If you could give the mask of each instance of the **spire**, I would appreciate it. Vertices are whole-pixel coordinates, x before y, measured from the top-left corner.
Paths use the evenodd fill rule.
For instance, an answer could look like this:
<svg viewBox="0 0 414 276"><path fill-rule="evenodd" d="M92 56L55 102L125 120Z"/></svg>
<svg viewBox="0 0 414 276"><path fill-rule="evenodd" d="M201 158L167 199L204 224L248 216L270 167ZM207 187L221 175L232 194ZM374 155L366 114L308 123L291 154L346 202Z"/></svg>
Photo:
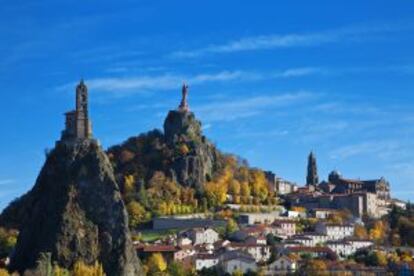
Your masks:
<svg viewBox="0 0 414 276"><path fill-rule="evenodd" d="M307 175L306 184L307 186L311 185L315 186L318 185L319 181L317 170L317 167L316 158L313 152L314 151L311 151L308 157Z"/></svg>
<svg viewBox="0 0 414 276"><path fill-rule="evenodd" d="M189 110L188 101L187 103L188 91L188 85L185 83L183 83L182 90L182 99L178 109L181 111L188 112Z"/></svg>

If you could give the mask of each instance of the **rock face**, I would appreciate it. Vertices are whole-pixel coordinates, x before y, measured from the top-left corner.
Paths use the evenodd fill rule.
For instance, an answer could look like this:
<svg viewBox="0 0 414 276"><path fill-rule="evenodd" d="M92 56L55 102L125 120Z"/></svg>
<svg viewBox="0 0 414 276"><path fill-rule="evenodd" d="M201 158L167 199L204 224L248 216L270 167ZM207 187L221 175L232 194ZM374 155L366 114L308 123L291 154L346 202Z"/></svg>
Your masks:
<svg viewBox="0 0 414 276"><path fill-rule="evenodd" d="M24 198L27 213L25 219L22 223L18 240L15 250L11 258L10 270L22 272L27 269L34 268L40 253L49 251L52 255L52 261L57 262L61 267L70 268L77 261L81 260L88 264L98 261L103 265L104 270L107 275L142 275L140 264L133 247L128 228L128 217L118 187L114 177L112 167L106 155L95 140L87 139L69 143L65 142L58 142L56 147L48 156L34 187Z"/></svg>
<svg viewBox="0 0 414 276"><path fill-rule="evenodd" d="M170 110L166 118L164 124L164 134L166 143L172 148L174 147L180 149L185 145L186 152L182 152L174 157L170 172L173 178L179 183L185 186L195 187L197 191L202 192L204 183L210 179L217 168L220 153L216 149L202 134L201 127L201 123L197 120L192 112L183 110Z"/></svg>

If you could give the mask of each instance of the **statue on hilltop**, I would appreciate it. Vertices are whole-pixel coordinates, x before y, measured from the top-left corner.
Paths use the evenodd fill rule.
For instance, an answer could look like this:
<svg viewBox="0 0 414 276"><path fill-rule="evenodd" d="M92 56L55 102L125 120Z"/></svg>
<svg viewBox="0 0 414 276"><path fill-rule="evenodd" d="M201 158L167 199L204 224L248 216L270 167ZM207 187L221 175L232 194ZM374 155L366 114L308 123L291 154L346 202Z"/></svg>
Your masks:
<svg viewBox="0 0 414 276"><path fill-rule="evenodd" d="M183 82L182 91L182 99L178 109L180 110L178 111L188 112L189 110L188 101L187 103L188 91L188 85L184 83Z"/></svg>

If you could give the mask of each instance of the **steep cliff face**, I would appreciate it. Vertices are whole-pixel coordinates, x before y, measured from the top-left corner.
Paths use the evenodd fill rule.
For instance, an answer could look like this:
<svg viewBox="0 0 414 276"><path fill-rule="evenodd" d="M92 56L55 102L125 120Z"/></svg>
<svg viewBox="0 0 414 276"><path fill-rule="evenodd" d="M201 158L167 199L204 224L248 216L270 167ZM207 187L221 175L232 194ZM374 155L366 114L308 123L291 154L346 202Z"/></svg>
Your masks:
<svg viewBox="0 0 414 276"><path fill-rule="evenodd" d="M114 177L112 167L106 155L94 140L83 140L73 143L59 143L53 151L49 154L33 189L24 196L23 204L27 213L24 219L21 223L18 241L10 262L10 269L20 271L35 267L39 254L43 252L50 252L52 256L52 261L56 261L61 267L69 268L77 261L81 260L88 264L98 261L102 264L107 275L141 275L141 268L130 238L127 215L118 186Z"/></svg>
<svg viewBox="0 0 414 276"><path fill-rule="evenodd" d="M195 117L193 113L188 111L175 110L171 110L166 117L164 124L164 130L165 140L168 146L175 149L170 172L172 178L182 185L196 188L197 191L202 192L205 182L209 180L219 165L220 154L212 144L202 135L201 124Z"/></svg>

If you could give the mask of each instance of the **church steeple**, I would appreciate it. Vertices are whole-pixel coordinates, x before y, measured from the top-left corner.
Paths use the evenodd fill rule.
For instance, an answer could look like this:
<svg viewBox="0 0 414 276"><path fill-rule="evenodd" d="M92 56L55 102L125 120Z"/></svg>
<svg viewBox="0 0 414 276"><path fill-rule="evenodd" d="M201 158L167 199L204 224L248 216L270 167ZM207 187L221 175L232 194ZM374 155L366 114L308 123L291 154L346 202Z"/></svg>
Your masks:
<svg viewBox="0 0 414 276"><path fill-rule="evenodd" d="M183 83L182 90L182 98L180 104L178 108L179 111L188 112L189 110L188 101L187 103L188 91L188 85L185 83Z"/></svg>
<svg viewBox="0 0 414 276"><path fill-rule="evenodd" d="M88 113L88 90L82 78L79 83L76 87L76 109L65 114L66 116L65 129L62 134L62 140L81 139L88 139L92 138L92 131Z"/></svg>
<svg viewBox="0 0 414 276"><path fill-rule="evenodd" d="M319 180L317 170L317 165L316 158L313 152L311 151L308 157L307 176L306 180L306 184L307 186L311 185L315 186L319 184Z"/></svg>

